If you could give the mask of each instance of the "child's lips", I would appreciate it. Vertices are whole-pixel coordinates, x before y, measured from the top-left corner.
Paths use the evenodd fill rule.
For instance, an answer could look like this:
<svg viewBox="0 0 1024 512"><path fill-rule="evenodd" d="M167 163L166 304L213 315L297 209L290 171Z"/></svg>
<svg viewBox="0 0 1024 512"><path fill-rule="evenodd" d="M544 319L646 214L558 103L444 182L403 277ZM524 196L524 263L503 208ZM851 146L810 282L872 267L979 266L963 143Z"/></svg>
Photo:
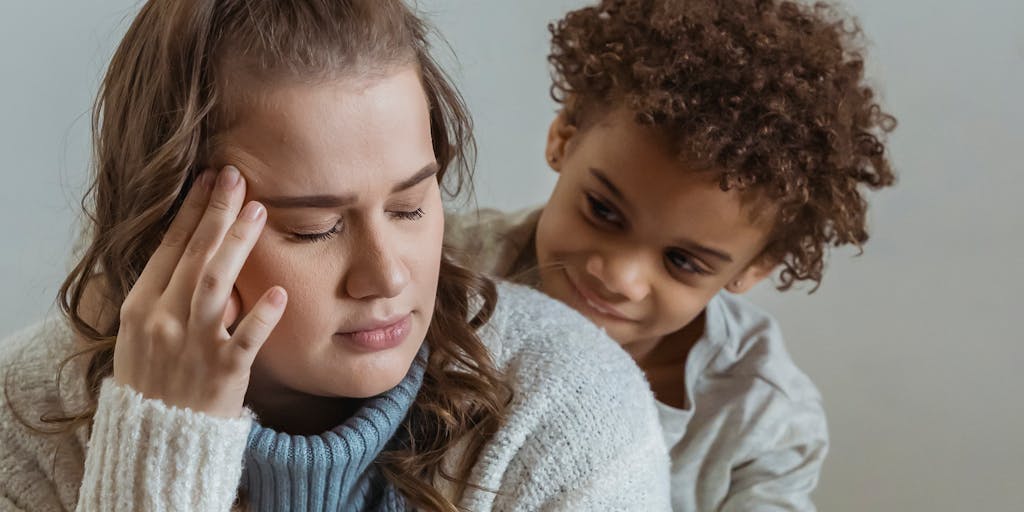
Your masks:
<svg viewBox="0 0 1024 512"><path fill-rule="evenodd" d="M620 311L620 310L598 297L597 294L582 285L577 283L567 272L566 276L570 285L574 290L577 297L581 302L591 310L603 316L617 320L633 322L634 320Z"/></svg>

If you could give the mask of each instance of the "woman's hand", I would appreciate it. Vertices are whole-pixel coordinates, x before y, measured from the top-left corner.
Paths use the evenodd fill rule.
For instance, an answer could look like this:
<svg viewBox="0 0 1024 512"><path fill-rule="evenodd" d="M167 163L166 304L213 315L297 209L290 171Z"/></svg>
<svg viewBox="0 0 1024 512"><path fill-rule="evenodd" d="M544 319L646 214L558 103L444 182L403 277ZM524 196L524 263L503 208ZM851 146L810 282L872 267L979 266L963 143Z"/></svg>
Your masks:
<svg viewBox="0 0 1024 512"><path fill-rule="evenodd" d="M117 383L129 386L148 398L162 400L167 404L230 419L240 415L254 357L282 316L287 300L285 289L275 286L266 292L230 333L224 319L237 315L237 299L232 299L234 284L243 265L265 225L266 209L255 201L242 207L245 194L245 182L235 167L227 167L219 173L207 170L195 183L156 251L126 298L120 311L120 328L115 347L113 376Z"/></svg>

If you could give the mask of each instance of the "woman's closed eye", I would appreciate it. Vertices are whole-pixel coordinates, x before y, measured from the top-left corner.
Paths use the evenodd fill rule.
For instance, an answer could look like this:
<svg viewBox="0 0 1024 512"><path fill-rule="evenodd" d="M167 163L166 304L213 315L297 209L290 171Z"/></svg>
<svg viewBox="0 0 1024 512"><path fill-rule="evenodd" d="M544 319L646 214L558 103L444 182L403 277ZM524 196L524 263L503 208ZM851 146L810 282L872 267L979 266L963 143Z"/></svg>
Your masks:
<svg viewBox="0 0 1024 512"><path fill-rule="evenodd" d="M388 212L392 217L397 219L404 220L419 220L426 214L422 208L417 208L413 210L402 210L392 211Z"/></svg>
<svg viewBox="0 0 1024 512"><path fill-rule="evenodd" d="M340 219L326 231L313 232L309 232L302 230L298 230L292 233L292 236L298 240L304 242L320 242L328 240L340 233L343 227L343 223Z"/></svg>
<svg viewBox="0 0 1024 512"><path fill-rule="evenodd" d="M303 242L323 242L331 239L342 231L343 227L343 221L339 220L328 229L319 231L308 229L296 229L290 234L297 240ZM425 211L421 208L417 208L413 210L393 210L387 212L388 216L394 219L399 220L415 221L424 217Z"/></svg>

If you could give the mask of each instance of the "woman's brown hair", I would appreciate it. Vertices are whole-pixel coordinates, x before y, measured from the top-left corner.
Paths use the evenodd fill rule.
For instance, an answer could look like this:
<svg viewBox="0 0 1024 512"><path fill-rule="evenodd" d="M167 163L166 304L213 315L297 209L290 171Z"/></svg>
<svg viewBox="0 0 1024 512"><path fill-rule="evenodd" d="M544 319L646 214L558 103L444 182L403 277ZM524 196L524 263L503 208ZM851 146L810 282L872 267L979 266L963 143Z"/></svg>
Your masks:
<svg viewBox="0 0 1024 512"><path fill-rule="evenodd" d="M90 223L80 258L60 289L60 304L75 332L89 344L77 357L87 358L88 409L72 416L43 419L70 429L91 422L101 382L112 373L112 354L119 327L116 312L144 268L197 174L208 166L208 143L231 115L226 105L239 86L231 79L239 72L259 79L310 82L375 76L409 64L418 67L429 103L433 145L445 190L454 195L468 182L474 146L470 120L462 99L429 53L428 28L401 0L207 0L183 1L151 0L143 6L115 53L99 91L93 113L94 177L83 204ZM489 319L497 299L493 282L460 266L443 255L436 304L426 341L431 348L424 384L405 424L404 435L378 459L379 468L415 508L456 511L456 506L433 487L437 477L449 479L462 489L482 444L501 424L508 391L475 330ZM102 279L106 324L98 325L82 310L88 285ZM453 474L446 473L441 462L457 442L468 448Z"/></svg>
<svg viewBox="0 0 1024 512"><path fill-rule="evenodd" d="M613 105L631 108L638 123L662 130L682 160L719 171L721 188L745 190L756 204L778 213L771 223L775 231L762 257L781 267L779 288L786 289L801 279L820 284L828 247L849 244L859 247L867 240L865 188L879 189L895 181L883 138L895 128L895 119L880 107L874 89L865 82L860 27L824 2L810 4L785 0L604 0L593 6L573 11L549 28L552 34L553 95L570 123L584 129Z"/></svg>

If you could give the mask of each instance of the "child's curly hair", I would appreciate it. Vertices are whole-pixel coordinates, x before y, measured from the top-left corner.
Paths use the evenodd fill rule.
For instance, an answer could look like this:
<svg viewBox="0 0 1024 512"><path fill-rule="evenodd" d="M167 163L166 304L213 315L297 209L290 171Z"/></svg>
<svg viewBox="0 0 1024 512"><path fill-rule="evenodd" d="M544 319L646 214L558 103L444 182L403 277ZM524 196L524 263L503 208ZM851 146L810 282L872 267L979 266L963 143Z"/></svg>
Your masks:
<svg viewBox="0 0 1024 512"><path fill-rule="evenodd" d="M721 173L720 186L752 192L759 201L778 212L772 237L762 256L781 265L779 289L788 289L798 280L821 282L827 247L852 244L859 248L869 238L865 227L867 203L860 191L861 185L876 189L893 184L894 178L882 138L896 127L895 118L882 110L864 79L864 61L859 43L861 31L856 21L845 20L824 2L810 6L791 1L765 0L602 0L599 5L574 11L548 29L552 32L553 98L562 104L568 123L584 128L611 105L630 107L639 123L664 130L681 158L709 165Z"/></svg>

